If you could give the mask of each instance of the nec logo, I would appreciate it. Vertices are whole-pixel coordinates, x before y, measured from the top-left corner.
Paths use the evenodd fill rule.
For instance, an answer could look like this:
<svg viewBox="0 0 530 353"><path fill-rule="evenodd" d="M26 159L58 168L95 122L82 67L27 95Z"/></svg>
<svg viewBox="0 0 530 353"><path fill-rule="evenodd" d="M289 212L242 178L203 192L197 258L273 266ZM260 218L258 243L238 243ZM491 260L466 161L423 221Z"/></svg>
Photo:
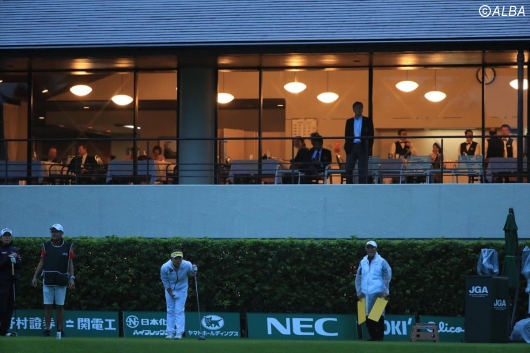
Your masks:
<svg viewBox="0 0 530 353"><path fill-rule="evenodd" d="M316 335L332 337L338 336L338 332L328 332L324 330L324 323L329 321L332 322L337 322L337 318L322 318L315 321L313 326L313 318L287 318L284 325L276 319L268 317L267 320L267 327L268 335L272 335L272 327L274 327L277 331L283 335L291 335L291 326L292 328L292 334L299 336L312 336Z"/></svg>
<svg viewBox="0 0 530 353"><path fill-rule="evenodd" d="M480 287L482 286L473 286L469 291L470 294L488 294L488 290L486 286Z"/></svg>

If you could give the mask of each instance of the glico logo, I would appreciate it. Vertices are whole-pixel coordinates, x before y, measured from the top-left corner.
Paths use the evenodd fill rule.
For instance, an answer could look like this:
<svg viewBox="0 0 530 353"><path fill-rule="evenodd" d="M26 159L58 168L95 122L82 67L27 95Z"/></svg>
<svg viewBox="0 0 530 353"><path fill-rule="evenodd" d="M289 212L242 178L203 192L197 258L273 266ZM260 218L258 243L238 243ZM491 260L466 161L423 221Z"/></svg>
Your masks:
<svg viewBox="0 0 530 353"><path fill-rule="evenodd" d="M469 291L470 294L488 294L488 290L486 286L480 287L482 286L473 286Z"/></svg>
<svg viewBox="0 0 530 353"><path fill-rule="evenodd" d="M203 317L201 321L201 325L206 329L211 330L218 330L225 326L224 325L225 323L223 318L219 316L215 315L208 315Z"/></svg>

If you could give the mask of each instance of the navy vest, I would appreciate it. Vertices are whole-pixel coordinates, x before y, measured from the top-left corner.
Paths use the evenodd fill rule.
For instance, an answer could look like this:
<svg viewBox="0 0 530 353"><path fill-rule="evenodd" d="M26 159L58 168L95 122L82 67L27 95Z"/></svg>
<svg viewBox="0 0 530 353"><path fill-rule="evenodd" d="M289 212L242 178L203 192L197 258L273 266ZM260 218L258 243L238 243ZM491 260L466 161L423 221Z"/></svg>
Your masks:
<svg viewBox="0 0 530 353"><path fill-rule="evenodd" d="M401 156L408 156L410 152L410 148L406 146L403 148L401 145L400 141L396 141L395 144L395 153Z"/></svg>
<svg viewBox="0 0 530 353"><path fill-rule="evenodd" d="M468 150L466 152L467 142L462 143L460 146L460 155L464 155L473 156L475 155L476 148L478 144L474 141L470 143L470 146Z"/></svg>
<svg viewBox="0 0 530 353"><path fill-rule="evenodd" d="M69 263L72 244L65 241L60 246L56 246L50 241L43 243L43 245L45 252L43 273L44 271L44 284L51 286L67 286L69 281Z"/></svg>
<svg viewBox="0 0 530 353"><path fill-rule="evenodd" d="M504 156L504 145L503 141L499 138L495 137L493 138L488 139L488 143L487 156L489 158L496 157L503 158Z"/></svg>

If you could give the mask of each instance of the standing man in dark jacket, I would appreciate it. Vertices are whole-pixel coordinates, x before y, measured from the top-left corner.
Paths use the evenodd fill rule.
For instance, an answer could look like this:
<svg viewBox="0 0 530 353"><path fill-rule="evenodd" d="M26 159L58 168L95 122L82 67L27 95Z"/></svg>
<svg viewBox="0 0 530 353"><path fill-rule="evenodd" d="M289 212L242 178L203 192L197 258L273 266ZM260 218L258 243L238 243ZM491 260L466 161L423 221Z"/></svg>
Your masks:
<svg viewBox="0 0 530 353"><path fill-rule="evenodd" d="M353 184L353 173L355 165L358 161L359 179L359 183L364 184L368 183L368 157L372 155L372 151L374 140L374 127L372 119L362 115L363 109L363 104L358 101L352 105L354 116L346 121L345 132L345 142L344 149L346 153L346 171L348 184Z"/></svg>
<svg viewBox="0 0 530 353"><path fill-rule="evenodd" d="M16 334L9 333L10 325L15 303L16 283L18 272L22 263L20 256L17 251L12 245L12 230L5 228L0 231L0 336L16 336Z"/></svg>
<svg viewBox="0 0 530 353"><path fill-rule="evenodd" d="M66 293L66 288L74 289L75 285L75 281L73 260L75 257L73 250L73 244L63 240L64 231L62 225L58 224L54 224L50 229L52 240L44 243L41 252L41 257L32 280L32 286L37 287L37 277L43 275L43 295L45 311L45 330L43 334L44 338L50 336L52 312L54 301L56 305L57 315L56 321L57 331L62 337L66 337L63 329L64 319L64 305Z"/></svg>

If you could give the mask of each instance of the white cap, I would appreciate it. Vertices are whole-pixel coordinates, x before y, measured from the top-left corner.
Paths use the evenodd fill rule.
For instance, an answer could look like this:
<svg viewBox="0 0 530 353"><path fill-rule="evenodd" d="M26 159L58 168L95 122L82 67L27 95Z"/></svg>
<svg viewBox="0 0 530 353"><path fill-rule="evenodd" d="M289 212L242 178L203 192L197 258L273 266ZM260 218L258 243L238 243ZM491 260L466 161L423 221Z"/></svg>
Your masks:
<svg viewBox="0 0 530 353"><path fill-rule="evenodd" d="M50 228L50 230L55 229L59 231L64 232L62 225L58 224L53 224Z"/></svg>
<svg viewBox="0 0 530 353"><path fill-rule="evenodd" d="M372 241L368 241L365 246L366 247L370 245L371 245L376 248L377 248L377 245L375 241L371 240Z"/></svg>
<svg viewBox="0 0 530 353"><path fill-rule="evenodd" d="M9 233L12 237L13 233L9 228L5 228L0 231L0 236L2 236L6 233Z"/></svg>

